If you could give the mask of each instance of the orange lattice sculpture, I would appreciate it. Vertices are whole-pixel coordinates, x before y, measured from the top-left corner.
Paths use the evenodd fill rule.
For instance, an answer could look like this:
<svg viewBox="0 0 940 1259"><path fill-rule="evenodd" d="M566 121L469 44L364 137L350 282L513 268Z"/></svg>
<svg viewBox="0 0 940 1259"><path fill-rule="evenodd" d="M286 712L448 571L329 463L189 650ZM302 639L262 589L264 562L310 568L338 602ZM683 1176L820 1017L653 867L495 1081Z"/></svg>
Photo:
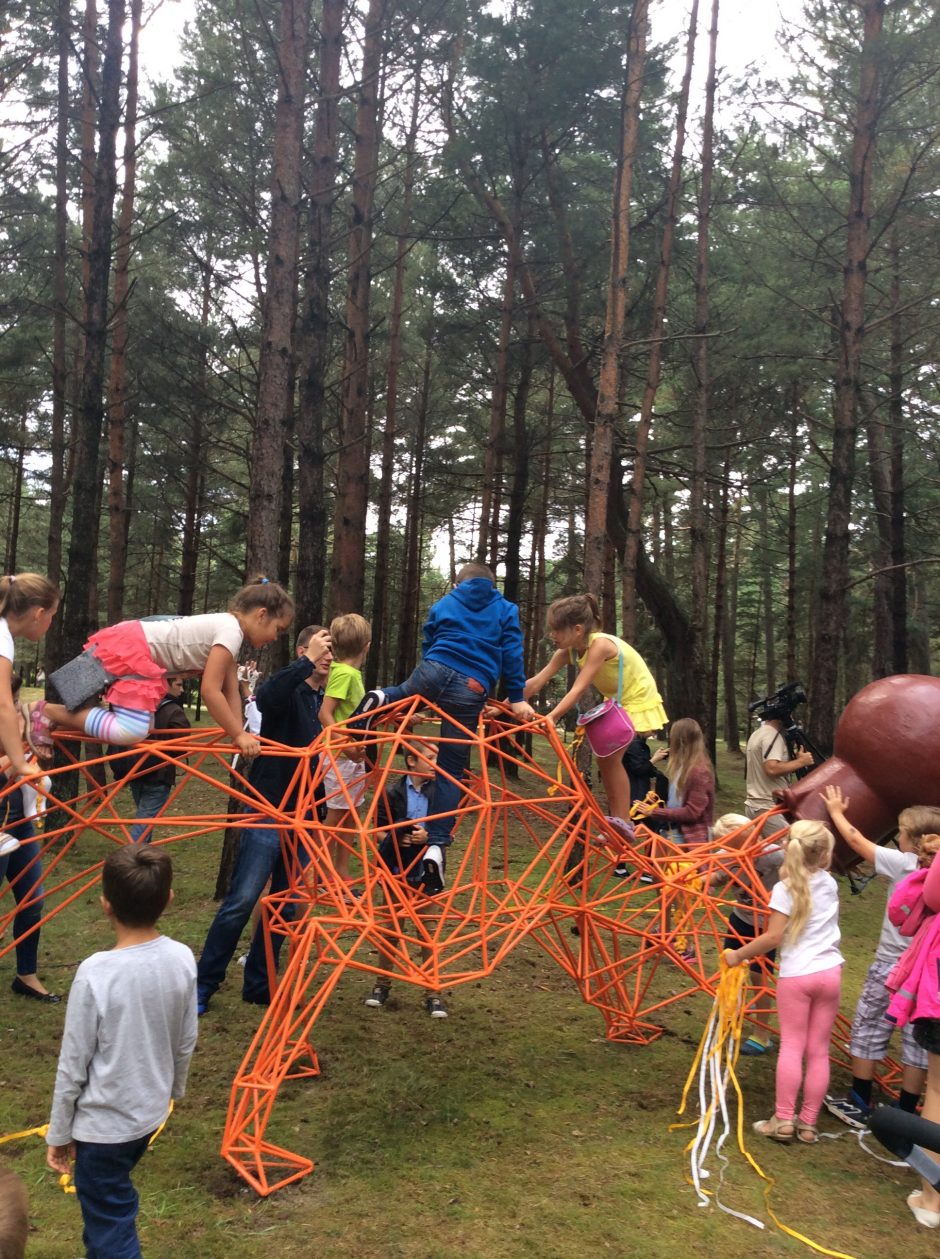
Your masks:
<svg viewBox="0 0 940 1259"><path fill-rule="evenodd" d="M44 923L96 884L101 862L70 874L63 862L82 833L126 843L134 818L124 786L150 755L174 761L179 779L166 813L154 822L154 843L174 843L218 832L220 826L268 826L280 830L291 874L288 890L263 901L272 1001L234 1079L221 1153L260 1194L268 1194L313 1170L312 1160L267 1141L266 1131L282 1082L318 1073L312 1029L343 972L349 969L442 991L489 975L518 944L528 937L557 961L604 1020L609 1040L645 1044L658 1037L665 1008L701 990L714 993L727 912L744 889L761 905L765 899L754 865L763 817L740 833L687 851L639 826L632 845L603 817L555 730L539 719L521 726L506 709L494 707L466 737L474 746L449 856L445 891L432 898L389 869L378 854L385 830L376 823L382 796L404 770L402 751L419 748L428 735L415 732L419 710L426 710L436 726L441 712L413 697L380 711L381 726L362 736L344 726L330 727L310 749L290 749L266 743L266 751L295 758L291 808L270 805L237 773L229 780L230 746L216 742L219 731L202 730L138 748L129 773L117 782L99 782L107 756L52 772L57 805L42 838L46 877ZM364 802L350 811L340 832L328 832L316 819L325 770L340 754L365 752L374 767ZM195 779L218 793L219 808L183 816L187 785ZM337 876L328 854L331 837L349 847L353 887ZM281 979L273 975L272 933L287 937L288 959ZM0 930L14 918L9 887L0 891ZM65 773L78 773L79 786L63 804ZM81 750L76 739L62 739L66 752ZM626 860L628 877L615 878L615 866ZM350 802L347 795L326 802L338 808Z"/></svg>

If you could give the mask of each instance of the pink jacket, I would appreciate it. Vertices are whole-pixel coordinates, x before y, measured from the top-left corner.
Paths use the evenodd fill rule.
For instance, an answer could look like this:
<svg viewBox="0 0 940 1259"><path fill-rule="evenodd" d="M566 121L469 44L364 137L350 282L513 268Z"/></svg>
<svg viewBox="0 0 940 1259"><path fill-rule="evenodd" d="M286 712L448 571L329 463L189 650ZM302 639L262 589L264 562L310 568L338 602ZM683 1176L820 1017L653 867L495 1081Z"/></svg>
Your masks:
<svg viewBox="0 0 940 1259"><path fill-rule="evenodd" d="M714 775L710 763L701 762L692 767L683 786L683 803L675 808L661 807L651 810L648 816L651 820L666 822L678 828L685 844L703 843L708 840L713 818L715 787Z"/></svg>
<svg viewBox="0 0 940 1259"><path fill-rule="evenodd" d="M923 884L923 901L930 913L916 933L909 947L895 966L886 980L887 987L893 994L885 1017L900 1027L918 1018L940 1019L940 911L940 855L932 863Z"/></svg>

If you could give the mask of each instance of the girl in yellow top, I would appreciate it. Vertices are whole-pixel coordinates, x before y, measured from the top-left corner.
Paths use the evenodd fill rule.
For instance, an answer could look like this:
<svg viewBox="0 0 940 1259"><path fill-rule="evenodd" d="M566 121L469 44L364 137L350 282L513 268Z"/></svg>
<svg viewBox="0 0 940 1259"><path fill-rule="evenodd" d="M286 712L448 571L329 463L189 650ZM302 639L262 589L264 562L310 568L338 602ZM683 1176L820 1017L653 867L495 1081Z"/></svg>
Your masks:
<svg viewBox="0 0 940 1259"><path fill-rule="evenodd" d="M662 728L668 719L654 679L644 660L634 648L618 637L602 632L599 608L594 595L587 593L554 600L547 612L547 631L556 648L551 660L537 675L527 681L524 694L526 699L542 690L549 680L570 663L578 663L580 671L572 687L547 716L550 721L557 721L572 708L592 684L606 698L614 698L622 659L622 686L619 701L627 711L638 734L647 735ZM622 761L622 751L598 759L598 766L612 816L628 819L631 803L630 782Z"/></svg>

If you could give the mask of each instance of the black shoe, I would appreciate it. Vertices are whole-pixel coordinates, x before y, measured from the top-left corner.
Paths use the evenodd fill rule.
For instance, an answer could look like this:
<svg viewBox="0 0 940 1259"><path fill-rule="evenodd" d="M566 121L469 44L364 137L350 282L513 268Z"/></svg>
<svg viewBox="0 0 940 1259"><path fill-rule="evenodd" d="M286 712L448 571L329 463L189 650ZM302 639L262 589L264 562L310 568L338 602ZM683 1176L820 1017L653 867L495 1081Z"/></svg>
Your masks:
<svg viewBox="0 0 940 1259"><path fill-rule="evenodd" d="M380 1008L384 1006L388 999L390 990L389 986L377 982L364 1002L367 1007L374 1008Z"/></svg>
<svg viewBox="0 0 940 1259"><path fill-rule="evenodd" d="M250 994L243 991L242 995L242 999L244 1003L262 1006L270 1006L270 995L267 993Z"/></svg>
<svg viewBox="0 0 940 1259"><path fill-rule="evenodd" d="M42 993L26 984L18 977L18 976L13 979L11 986L11 991L15 994L34 1000L49 1004L56 1004L61 1002L61 996L51 993Z"/></svg>
<svg viewBox="0 0 940 1259"><path fill-rule="evenodd" d="M620 863L613 869L613 876L619 879L626 878L630 873L630 867L624 863Z"/></svg>
<svg viewBox="0 0 940 1259"><path fill-rule="evenodd" d="M353 723L350 728L358 734L364 734L371 729L372 713L386 703L385 694L381 689L376 688L365 693L353 715Z"/></svg>
<svg viewBox="0 0 940 1259"><path fill-rule="evenodd" d="M443 854L439 845L433 844L428 846L422 859L423 885L425 893L429 895L435 895L444 890L443 866L444 862Z"/></svg>
<svg viewBox="0 0 940 1259"><path fill-rule="evenodd" d="M448 1014L446 1006L440 996L427 996L425 1003L427 1012L430 1017L438 1019L447 1018Z"/></svg>

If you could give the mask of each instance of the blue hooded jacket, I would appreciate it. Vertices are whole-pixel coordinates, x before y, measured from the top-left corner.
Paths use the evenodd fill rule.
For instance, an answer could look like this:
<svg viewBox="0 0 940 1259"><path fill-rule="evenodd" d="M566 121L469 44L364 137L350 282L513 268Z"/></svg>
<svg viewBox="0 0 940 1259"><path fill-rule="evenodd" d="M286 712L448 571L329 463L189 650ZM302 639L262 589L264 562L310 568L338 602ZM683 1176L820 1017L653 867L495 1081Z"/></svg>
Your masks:
<svg viewBox="0 0 940 1259"><path fill-rule="evenodd" d="M522 701L525 682L523 643L517 607L503 597L488 579L479 577L463 581L431 607L423 632L423 658L443 664L474 678L491 692L501 676L510 702Z"/></svg>

